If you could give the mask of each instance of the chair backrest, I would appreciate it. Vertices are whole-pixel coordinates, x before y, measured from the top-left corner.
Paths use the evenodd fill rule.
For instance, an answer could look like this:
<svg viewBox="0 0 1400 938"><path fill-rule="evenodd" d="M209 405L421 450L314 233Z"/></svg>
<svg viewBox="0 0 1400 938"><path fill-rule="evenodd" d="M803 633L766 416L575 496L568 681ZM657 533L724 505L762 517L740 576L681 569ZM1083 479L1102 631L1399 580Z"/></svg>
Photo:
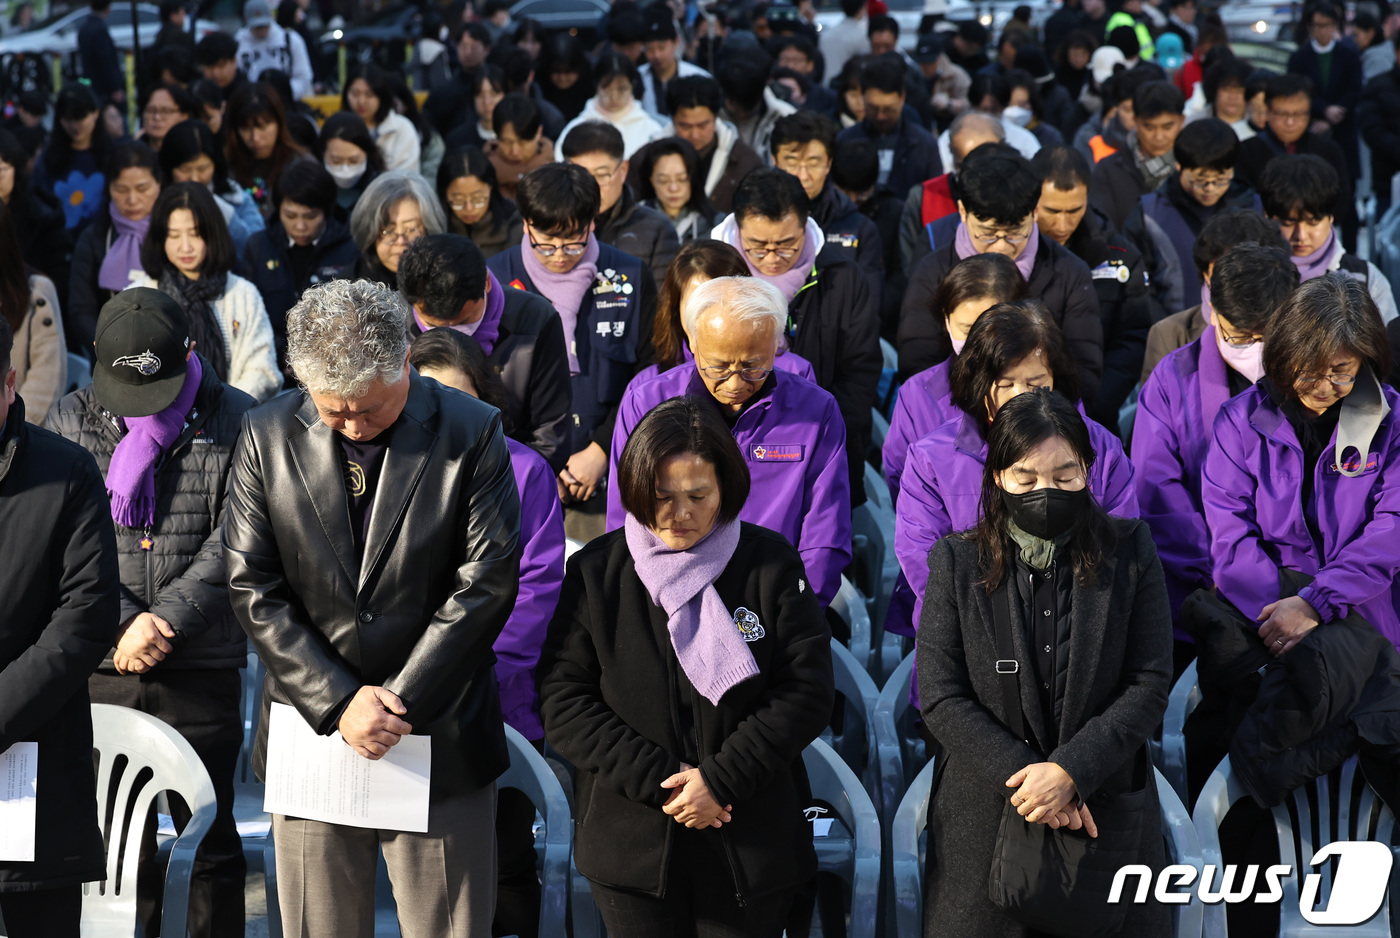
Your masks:
<svg viewBox="0 0 1400 938"><path fill-rule="evenodd" d="M1157 786L1162 826L1168 864L1188 865L1198 870L1203 869L1204 861L1201 845L1188 811L1161 771L1154 769ZM1204 906L1194 892L1189 903L1171 906L1174 938L1200 938L1203 925Z"/></svg>
<svg viewBox="0 0 1400 938"><path fill-rule="evenodd" d="M894 372L898 370L898 356L896 348L885 338L879 339L882 356L882 370Z"/></svg>
<svg viewBox="0 0 1400 938"><path fill-rule="evenodd" d="M95 704L91 707L97 779L98 822L106 840L106 882L83 884L82 934L87 938L131 938L136 928L137 872L143 830L157 794L168 791L179 795L191 810L191 820L173 844L165 879L162 934L183 937L186 933L189 890L195 851L212 825L216 811L216 796L208 773L190 744L167 724L150 715L123 707Z"/></svg>
<svg viewBox="0 0 1400 938"><path fill-rule="evenodd" d="M879 820L873 805L854 774L829 746L819 739L814 741L804 750L803 757L813 797L831 806L834 816L826 833L813 835L819 869L842 879L851 888L849 938L874 938L878 912L881 871L881 836Z"/></svg>
<svg viewBox="0 0 1400 938"><path fill-rule="evenodd" d="M879 649L883 640L884 620L898 571L898 566L893 553L894 516L892 512L881 508L871 500L852 511L853 556L854 562L852 566L854 583L866 601L867 612L872 624L872 648Z"/></svg>
<svg viewBox="0 0 1400 938"><path fill-rule="evenodd" d="M888 484L878 470L867 461L863 466L863 483L867 499L882 508L893 511L893 506Z"/></svg>
<svg viewBox="0 0 1400 938"><path fill-rule="evenodd" d="M545 828L540 860L542 888L539 935L564 935L567 914L573 825L567 797L553 770L545 759L518 731L508 725L505 729L511 765L497 781L498 788L515 788L528 797L543 819Z"/></svg>
<svg viewBox="0 0 1400 938"><path fill-rule="evenodd" d="M926 825L935 762L929 761L913 780L892 817L890 840L891 895L894 909L893 920L896 938L923 938L922 912L923 880L926 850L923 835Z"/></svg>
<svg viewBox="0 0 1400 938"><path fill-rule="evenodd" d="M1201 701L1201 694L1197 678L1197 662L1192 660L1172 687L1163 720L1161 744L1157 761L1158 767L1183 803L1188 796L1188 785L1184 723Z"/></svg>
<svg viewBox="0 0 1400 938"><path fill-rule="evenodd" d="M831 745L849 767L859 775L878 812L881 803L880 796L881 791L877 741L875 731L875 707L878 696L878 689L869 675L856 661L849 651L836 640L832 639L832 660L835 691L846 701L845 719L841 723L841 732L838 736L832 728L827 731L832 734Z"/></svg>
<svg viewBox="0 0 1400 938"><path fill-rule="evenodd" d="M255 777L252 765L252 753L261 715L261 695L266 671L258 655L254 651L249 651L245 668L242 673L240 711L242 717L244 736L235 773L235 789L261 788Z"/></svg>
<svg viewBox="0 0 1400 938"><path fill-rule="evenodd" d="M924 742L918 731L919 714L910 704L910 690L915 653L910 653L895 670L881 691L875 707L875 729L881 767L883 804L895 806L927 758Z"/></svg>
<svg viewBox="0 0 1400 938"><path fill-rule="evenodd" d="M872 429L871 446L877 451L882 450L889 431L889 421L877 407L872 407Z"/></svg>
<svg viewBox="0 0 1400 938"><path fill-rule="evenodd" d="M871 622L864 598L852 583L842 574L838 592L828 608L845 623L850 635L848 647L862 669L868 668L872 650Z"/></svg>

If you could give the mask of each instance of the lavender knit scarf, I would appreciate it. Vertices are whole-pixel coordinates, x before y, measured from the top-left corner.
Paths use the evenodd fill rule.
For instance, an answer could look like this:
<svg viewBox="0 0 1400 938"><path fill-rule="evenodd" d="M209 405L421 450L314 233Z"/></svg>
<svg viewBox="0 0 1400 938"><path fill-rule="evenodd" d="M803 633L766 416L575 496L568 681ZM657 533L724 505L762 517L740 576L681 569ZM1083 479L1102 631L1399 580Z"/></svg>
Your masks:
<svg viewBox="0 0 1400 938"><path fill-rule="evenodd" d="M116 237L101 264L98 275L98 286L109 290L118 291L126 289L130 284L130 274L132 270L141 271L140 248L149 228L150 216L134 221L121 214L115 204L109 204L109 215Z"/></svg>
<svg viewBox="0 0 1400 938"><path fill-rule="evenodd" d="M1039 235L1038 224L1033 223L1026 245L1014 262L1023 278L1029 282L1038 251ZM971 239L970 233L965 223L960 222L955 233L955 251L960 260L965 260L978 252Z"/></svg>
<svg viewBox="0 0 1400 938"><path fill-rule="evenodd" d="M198 355L189 358L184 384L174 402L163 411L149 417L125 418L127 432L117 445L111 458L107 478L113 520L118 524L130 528L146 528L155 521L155 501L154 478L157 461L179 437L194 403L202 378L202 366Z"/></svg>
<svg viewBox="0 0 1400 938"><path fill-rule="evenodd" d="M527 274L535 287L555 308L561 319L566 340L566 346L571 374L576 375L580 372L575 337L578 315L588 290L596 280L599 249L596 237L590 233L585 251L577 265L567 273L559 274L548 269L527 242L521 245L522 260Z"/></svg>
<svg viewBox="0 0 1400 938"><path fill-rule="evenodd" d="M765 280L778 288L790 305L797 293L806 282L812 271L817 249L823 238L821 231L815 220L809 217L804 231L805 237L802 249L794 263L785 273L774 275L763 274L744 251L742 240L737 223L733 225L729 243L742 253L752 276Z"/></svg>
<svg viewBox="0 0 1400 938"><path fill-rule="evenodd" d="M740 522L719 523L706 537L686 551L675 551L629 513L624 520L625 535L638 575L653 602L666 611L672 645L681 668L696 689L715 706L730 688L760 673L754 658L713 584L731 560L739 540Z"/></svg>
<svg viewBox="0 0 1400 938"><path fill-rule="evenodd" d="M1327 272L1336 252L1337 240L1337 231L1334 225L1327 240L1320 248L1311 254L1303 257L1291 256L1291 260L1297 268L1302 282L1306 282Z"/></svg>

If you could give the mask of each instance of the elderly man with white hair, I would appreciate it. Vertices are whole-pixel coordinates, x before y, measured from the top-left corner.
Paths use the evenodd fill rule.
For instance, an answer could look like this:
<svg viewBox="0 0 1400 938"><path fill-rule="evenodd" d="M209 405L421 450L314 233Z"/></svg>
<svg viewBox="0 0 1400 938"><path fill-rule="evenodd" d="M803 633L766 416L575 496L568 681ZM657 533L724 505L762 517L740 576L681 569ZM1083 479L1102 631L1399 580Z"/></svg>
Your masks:
<svg viewBox="0 0 1400 938"><path fill-rule="evenodd" d="M283 931L289 935L370 938L374 932L374 878L381 847L392 879L401 930L405 938L489 938L495 902L495 780L509 765L491 647L513 609L518 587L519 498L498 410L419 375L408 365L408 306L397 293L375 282L339 280L309 288L288 314L288 361L303 387L249 413L233 457L223 544L233 610L267 668L254 764L260 777L266 764L270 703L287 704L320 736L337 732L363 758L377 760L409 734L431 738L430 798L426 833L371 829L273 815Z"/></svg>
<svg viewBox="0 0 1400 938"><path fill-rule="evenodd" d="M648 381L630 386L620 404L611 449L612 478L629 435L648 411L665 400L689 394L711 401L727 422L747 462L751 478L751 492L739 519L780 532L798 549L815 592L825 607L839 590L841 572L851 560L851 512L843 420L834 396L820 387L792 373L774 369L778 343L789 313L781 290L764 280L750 277L721 277L706 282L693 289L680 315L695 363L668 370ZM620 527L625 514L617 491L608 490L608 529Z"/></svg>

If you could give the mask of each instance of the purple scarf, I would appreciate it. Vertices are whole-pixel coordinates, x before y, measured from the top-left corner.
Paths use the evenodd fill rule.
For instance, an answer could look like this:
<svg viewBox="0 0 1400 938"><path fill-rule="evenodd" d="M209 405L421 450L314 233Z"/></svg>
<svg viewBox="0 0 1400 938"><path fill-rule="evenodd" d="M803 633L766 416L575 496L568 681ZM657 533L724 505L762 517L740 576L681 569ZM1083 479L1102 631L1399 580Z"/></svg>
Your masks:
<svg viewBox="0 0 1400 938"><path fill-rule="evenodd" d="M576 375L580 372L575 335L578 317L585 295L596 279L599 248L595 235L589 233L587 247L578 264L569 272L562 274L555 273L547 268L527 242L521 245L521 254L526 273L535 287L555 308L561 319L566 339L566 346L571 374Z"/></svg>
<svg viewBox="0 0 1400 938"><path fill-rule="evenodd" d="M150 220L150 214L138 221L134 221L121 214L115 204L109 203L109 215L115 232L117 236L103 260L98 274L98 286L115 291L125 290L130 284L130 271L142 269L140 254L141 245L148 231Z"/></svg>
<svg viewBox="0 0 1400 938"><path fill-rule="evenodd" d="M1024 280L1029 281L1038 251L1039 235L1038 224L1033 223L1027 243L1015 261L1016 265ZM955 237L955 251L961 261L979 253L971 240L970 233L965 223L959 222Z"/></svg>
<svg viewBox="0 0 1400 938"><path fill-rule="evenodd" d="M709 534L686 551L675 551L629 513L624 520L625 536L638 575L653 602L668 614L668 630L679 665L696 689L715 706L730 688L760 672L734 619L712 585L731 560L739 540L740 522L717 524Z"/></svg>
<svg viewBox="0 0 1400 938"><path fill-rule="evenodd" d="M1303 257L1291 256L1291 260L1298 269L1301 281L1306 282L1322 275L1328 271L1336 251L1337 241L1337 232L1334 225L1328 238L1318 250L1309 255Z"/></svg>
<svg viewBox="0 0 1400 938"><path fill-rule="evenodd" d="M474 338L480 344L485 354L490 355L499 336L499 330L504 304L504 292L499 282L488 269L489 288L486 306L483 316L475 322L458 324L448 327ZM420 331L426 332L435 327L425 323L414 307L413 314Z"/></svg>
<svg viewBox="0 0 1400 938"><path fill-rule="evenodd" d="M729 243L741 252L752 276L765 280L778 288L786 300L790 304L811 273L819 241L824 237L815 221L809 217L805 231L805 236L802 250L791 267L787 272L776 275L763 274L744 251L737 223L733 227Z"/></svg>
<svg viewBox="0 0 1400 938"><path fill-rule="evenodd" d="M1211 301L1211 296L1209 283L1203 280L1200 295L1200 315L1203 321L1209 325L1213 325L1213 307Z"/></svg>
<svg viewBox="0 0 1400 938"><path fill-rule="evenodd" d="M202 378L202 367L198 356L190 356L184 384L172 405L152 416L125 419L127 432L117 445L111 458L107 478L113 520L118 524L130 528L147 528L155 521L155 501L154 480L156 463L180 435L194 403Z"/></svg>

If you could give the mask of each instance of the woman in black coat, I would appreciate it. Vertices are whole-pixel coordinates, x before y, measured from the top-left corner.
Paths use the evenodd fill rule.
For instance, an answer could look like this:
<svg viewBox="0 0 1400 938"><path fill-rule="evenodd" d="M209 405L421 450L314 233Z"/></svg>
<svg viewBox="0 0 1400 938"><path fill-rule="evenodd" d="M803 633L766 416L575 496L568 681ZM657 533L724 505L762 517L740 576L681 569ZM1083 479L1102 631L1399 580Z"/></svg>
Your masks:
<svg viewBox="0 0 1400 938"><path fill-rule="evenodd" d="M547 740L576 766L576 866L589 880L609 933L617 938L704 933L705 927L757 938L779 937L794 890L816 870L810 828L802 811L808 786L801 753L828 722L833 702L830 634L796 550L778 534L736 520L748 492L749 476L742 456L715 408L679 397L652 409L629 439L616 474L628 516L624 528L596 539L571 559L540 667L541 712Z"/></svg>
<svg viewBox="0 0 1400 938"><path fill-rule="evenodd" d="M1172 630L1163 574L1145 523L1107 517L1085 485L1095 458L1085 424L1069 401L1049 389L1019 395L1000 409L989 433L981 519L975 530L938 540L929 555L930 572L917 646L921 709L926 725L941 747L929 811L924 935L967 937L1028 935L1030 929L989 900L989 876L1007 801L1025 821L1008 816L1008 824L1045 823L1067 838L1112 837L1100 849L1131 843L1127 859L1159 871L1165 862L1156 789L1145 749L1166 708L1172 665ZM1166 905L1129 905L1121 933L1143 938L1168 935L1171 925ZM1005 701L1001 659L1015 658L1023 737ZM993 609L1006 601L1012 652L999 650ZM1118 831L1098 830L1113 808L1136 801L1139 810L1120 820ZM1082 898L1085 915L1103 911L1107 891ZM1081 934L1085 921L1065 921L1059 934Z"/></svg>

